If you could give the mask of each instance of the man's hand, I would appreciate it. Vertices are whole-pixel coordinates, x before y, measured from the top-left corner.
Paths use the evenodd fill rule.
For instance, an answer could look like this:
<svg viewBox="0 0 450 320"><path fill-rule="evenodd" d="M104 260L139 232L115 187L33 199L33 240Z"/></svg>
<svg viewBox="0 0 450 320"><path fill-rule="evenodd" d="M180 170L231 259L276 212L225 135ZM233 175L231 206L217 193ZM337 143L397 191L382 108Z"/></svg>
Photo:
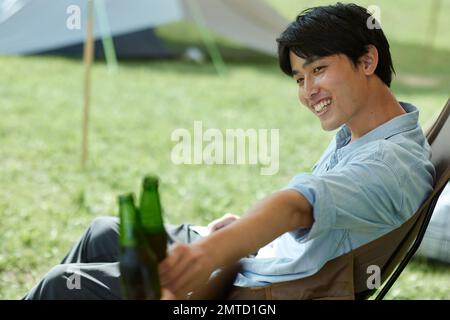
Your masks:
<svg viewBox="0 0 450 320"><path fill-rule="evenodd" d="M161 299L159 300L176 300L177 298L171 291L165 288L161 288Z"/></svg>
<svg viewBox="0 0 450 320"><path fill-rule="evenodd" d="M208 225L208 229L212 232L216 231L226 226L239 219L240 217L236 215L229 213L227 213L223 216L213 221L209 224Z"/></svg>
<svg viewBox="0 0 450 320"><path fill-rule="evenodd" d="M206 251L200 246L196 244L183 244L177 243L170 248L167 256L159 265L159 273L161 286L167 289L179 299L186 299L188 293L200 288L206 284L210 276L216 267L213 261Z"/></svg>

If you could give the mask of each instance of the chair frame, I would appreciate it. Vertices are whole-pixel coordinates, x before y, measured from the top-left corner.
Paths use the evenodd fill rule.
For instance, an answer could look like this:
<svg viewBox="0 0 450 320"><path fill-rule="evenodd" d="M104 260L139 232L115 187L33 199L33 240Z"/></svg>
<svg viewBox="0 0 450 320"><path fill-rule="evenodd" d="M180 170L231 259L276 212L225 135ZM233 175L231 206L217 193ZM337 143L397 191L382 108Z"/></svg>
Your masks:
<svg viewBox="0 0 450 320"><path fill-rule="evenodd" d="M404 257L395 269L382 288L376 295L375 300L382 300L397 280L412 258L418 249L423 239L430 221L437 202L445 186L445 182L443 185L437 185L434 187L439 189L434 195L426 211L424 220L420 226L418 233L414 241L406 253ZM445 123L442 119L446 119L446 121L450 121L450 98L447 102L438 118L427 132L427 138L430 145L434 142ZM449 176L449 168L442 174Z"/></svg>

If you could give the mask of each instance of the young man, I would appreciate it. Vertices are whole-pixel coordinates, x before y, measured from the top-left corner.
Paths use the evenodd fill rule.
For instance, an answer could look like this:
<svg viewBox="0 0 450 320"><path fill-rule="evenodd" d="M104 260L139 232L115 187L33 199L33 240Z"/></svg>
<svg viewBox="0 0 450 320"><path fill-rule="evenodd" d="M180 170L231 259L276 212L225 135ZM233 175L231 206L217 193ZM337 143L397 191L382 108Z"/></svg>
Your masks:
<svg viewBox="0 0 450 320"><path fill-rule="evenodd" d="M283 190L274 193L255 205L241 218L227 216L212 224L212 229L218 229L208 236L191 243L196 234L185 225L176 228L168 225L168 231L178 243L171 246L167 257L159 266L160 277L166 296L183 298L189 292L201 286L215 270L240 259L243 268L233 284L237 287L250 288L305 278L318 272L327 262L377 238L400 226L415 212L431 190L434 177L434 169L430 161L430 149L418 123L418 110L410 104L398 102L389 89L393 68L388 43L381 29L367 27L367 22L371 17L364 8L354 5L337 5L313 8L303 11L278 39L280 68L298 84L299 99L308 110L314 113L324 130L339 130L311 173L298 174ZM82 298L120 298L118 279L117 221L112 218L102 218L95 221L60 265L54 268L26 297L33 299ZM77 269L81 271L81 290L67 290L66 279Z"/></svg>

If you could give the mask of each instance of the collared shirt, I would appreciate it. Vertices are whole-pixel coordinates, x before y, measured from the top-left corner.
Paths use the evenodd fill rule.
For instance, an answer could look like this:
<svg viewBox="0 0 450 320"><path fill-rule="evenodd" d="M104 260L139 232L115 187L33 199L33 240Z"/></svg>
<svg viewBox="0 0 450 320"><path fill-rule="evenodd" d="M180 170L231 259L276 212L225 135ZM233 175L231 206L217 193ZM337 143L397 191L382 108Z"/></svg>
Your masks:
<svg viewBox="0 0 450 320"><path fill-rule="evenodd" d="M314 167L312 173L302 173L294 177L283 190L291 189L300 192L309 202L313 209L314 222L311 228L287 232L259 250L255 257L240 259L244 267L235 280L235 286L252 287L307 277L319 271L326 262L346 253L380 237L398 227L415 213L432 189L435 173L431 160L430 147L418 123L419 111L409 103L400 103L406 113L389 120L351 143L351 131L344 124Z"/></svg>

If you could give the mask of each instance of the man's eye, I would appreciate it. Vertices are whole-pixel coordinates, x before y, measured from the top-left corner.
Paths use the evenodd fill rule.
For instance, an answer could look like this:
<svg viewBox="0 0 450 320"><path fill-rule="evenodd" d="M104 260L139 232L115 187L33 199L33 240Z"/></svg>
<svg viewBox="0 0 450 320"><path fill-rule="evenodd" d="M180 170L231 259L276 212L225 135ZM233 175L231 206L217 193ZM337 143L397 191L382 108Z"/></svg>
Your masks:
<svg viewBox="0 0 450 320"><path fill-rule="evenodd" d="M302 85L304 81L304 78L300 78L295 81L300 85Z"/></svg>
<svg viewBox="0 0 450 320"><path fill-rule="evenodd" d="M326 67L324 66L317 66L319 67L315 67L313 70L314 73L316 73L320 71Z"/></svg>

